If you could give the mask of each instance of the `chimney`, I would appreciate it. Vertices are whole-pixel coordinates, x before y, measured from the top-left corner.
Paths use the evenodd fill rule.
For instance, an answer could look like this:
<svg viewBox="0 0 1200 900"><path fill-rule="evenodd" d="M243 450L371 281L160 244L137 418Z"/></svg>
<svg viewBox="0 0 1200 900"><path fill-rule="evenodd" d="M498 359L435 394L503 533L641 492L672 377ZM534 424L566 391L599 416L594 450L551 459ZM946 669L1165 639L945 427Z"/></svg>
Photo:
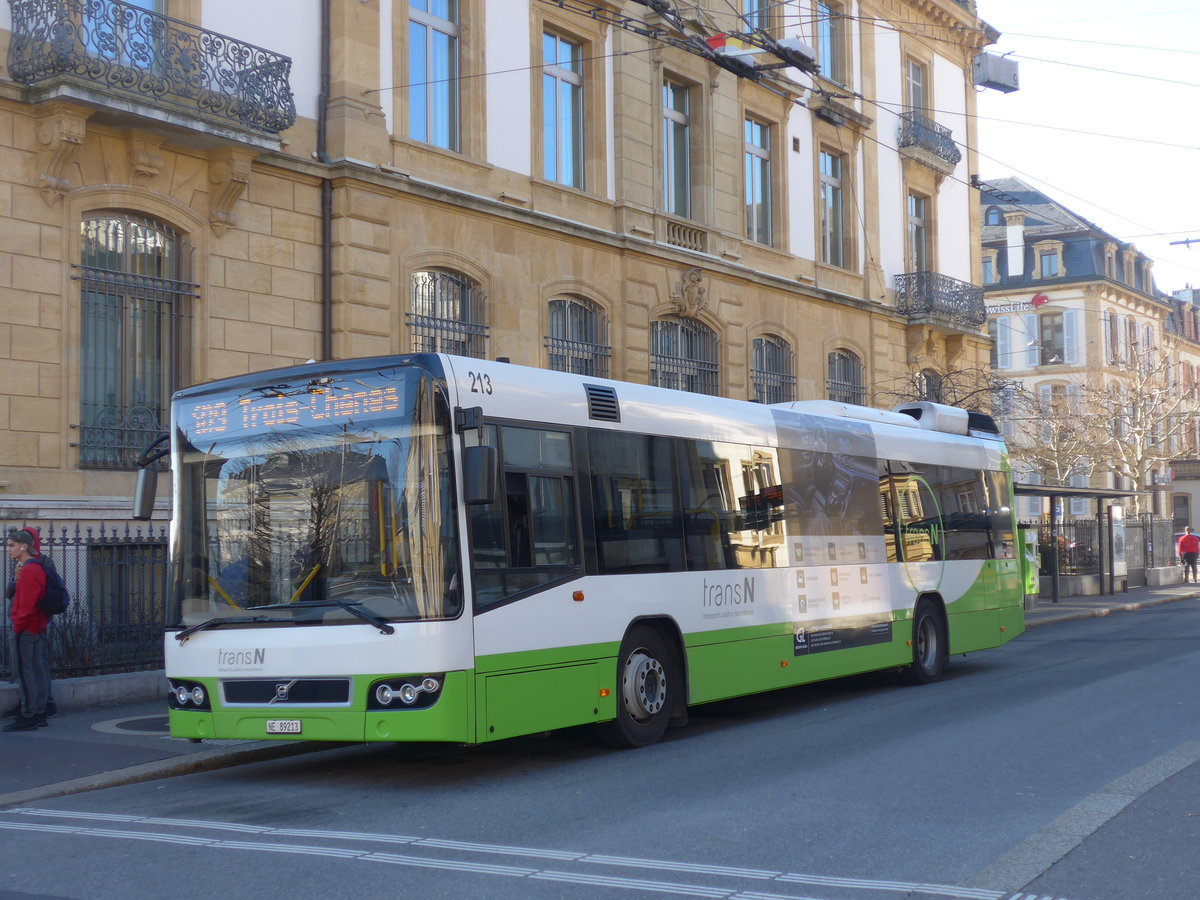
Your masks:
<svg viewBox="0 0 1200 900"><path fill-rule="evenodd" d="M1018 279L1024 277L1025 222L1026 214L1023 210L1004 213L1006 227L1007 276L1011 279Z"/></svg>

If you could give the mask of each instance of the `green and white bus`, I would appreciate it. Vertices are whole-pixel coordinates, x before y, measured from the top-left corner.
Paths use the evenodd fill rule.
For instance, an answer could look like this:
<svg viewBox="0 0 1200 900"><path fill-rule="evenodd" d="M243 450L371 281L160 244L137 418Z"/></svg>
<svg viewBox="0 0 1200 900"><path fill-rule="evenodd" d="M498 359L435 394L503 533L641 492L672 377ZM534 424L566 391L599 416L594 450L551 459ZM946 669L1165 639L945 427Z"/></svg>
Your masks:
<svg viewBox="0 0 1200 900"><path fill-rule="evenodd" d="M869 671L893 669L914 683L938 680L952 655L998 646L1023 632L1023 587L1015 547L1011 480L1006 450L990 418L927 402L887 411L826 401L764 405L477 359L421 354L319 363L238 377L179 391L172 404L172 584L165 639L171 734L183 738L486 742L589 723L616 746L651 744L697 704Z"/></svg>

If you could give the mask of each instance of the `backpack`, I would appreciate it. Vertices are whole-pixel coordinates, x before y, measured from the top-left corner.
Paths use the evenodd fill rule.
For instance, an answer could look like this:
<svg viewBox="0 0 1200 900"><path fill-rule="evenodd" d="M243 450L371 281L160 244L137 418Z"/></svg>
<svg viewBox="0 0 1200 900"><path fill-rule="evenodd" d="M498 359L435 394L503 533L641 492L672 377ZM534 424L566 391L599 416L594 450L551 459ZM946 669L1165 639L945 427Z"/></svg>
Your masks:
<svg viewBox="0 0 1200 900"><path fill-rule="evenodd" d="M45 574L45 589L37 604L39 611L48 617L63 613L71 600L64 582L51 560L45 554L31 559L41 565Z"/></svg>

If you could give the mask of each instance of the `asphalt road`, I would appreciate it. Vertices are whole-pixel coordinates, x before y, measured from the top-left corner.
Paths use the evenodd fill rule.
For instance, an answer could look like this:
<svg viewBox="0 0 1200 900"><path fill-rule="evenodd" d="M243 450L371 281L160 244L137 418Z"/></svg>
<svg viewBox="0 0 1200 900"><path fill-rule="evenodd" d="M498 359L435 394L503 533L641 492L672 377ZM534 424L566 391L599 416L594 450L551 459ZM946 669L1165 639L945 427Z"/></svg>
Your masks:
<svg viewBox="0 0 1200 900"><path fill-rule="evenodd" d="M831 900L934 897L1192 900L1199 895L1200 727L1195 685L1200 682L1200 600L1034 629L1005 648L954 660L949 677L938 685L904 689L882 674L722 703L696 710L689 725L654 747L624 753L599 748L580 732L563 732L484 747L358 746L54 799L0 813L0 897L145 898L156 897L445 897L564 898L681 896L771 900Z"/></svg>

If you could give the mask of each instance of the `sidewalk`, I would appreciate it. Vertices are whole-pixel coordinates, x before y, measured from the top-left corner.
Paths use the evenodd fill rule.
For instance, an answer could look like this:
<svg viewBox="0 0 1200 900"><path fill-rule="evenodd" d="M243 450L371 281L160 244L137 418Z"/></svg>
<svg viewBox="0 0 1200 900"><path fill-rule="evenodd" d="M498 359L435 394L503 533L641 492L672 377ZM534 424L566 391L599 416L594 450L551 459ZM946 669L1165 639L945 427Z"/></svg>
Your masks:
<svg viewBox="0 0 1200 900"><path fill-rule="evenodd" d="M1063 597L1056 604L1046 597L1039 597L1036 608L1025 610L1025 623L1027 629L1055 623L1111 614L1117 612L1133 610L1200 596L1200 584L1177 584L1165 586L1132 588L1127 591L1108 595Z"/></svg>
<svg viewBox="0 0 1200 900"><path fill-rule="evenodd" d="M45 727L32 732L0 733L0 808L36 803L48 798L316 751L339 745L306 741L208 741L198 744L168 736L162 672L57 681L54 688L61 712ZM1115 595L1061 598L1057 605L1045 598L1025 614L1027 628L1147 607L1200 596L1200 585L1135 588ZM15 701L15 685L0 682L0 701L5 709Z"/></svg>

